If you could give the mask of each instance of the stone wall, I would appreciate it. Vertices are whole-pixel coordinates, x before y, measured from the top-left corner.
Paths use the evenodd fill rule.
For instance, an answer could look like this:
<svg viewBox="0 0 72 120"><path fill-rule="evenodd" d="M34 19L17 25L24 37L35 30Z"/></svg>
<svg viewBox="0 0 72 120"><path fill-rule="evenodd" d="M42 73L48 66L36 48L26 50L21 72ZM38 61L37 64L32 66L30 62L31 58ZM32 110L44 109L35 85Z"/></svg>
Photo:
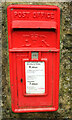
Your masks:
<svg viewBox="0 0 72 120"><path fill-rule="evenodd" d="M2 41L1 37L2 33L2 14L1 1L0 3L0 29L1 27L0 32L0 120L2 117L2 106L1 108L2 104Z"/></svg>
<svg viewBox="0 0 72 120"><path fill-rule="evenodd" d="M60 83L59 94L59 109L55 112L51 112L37 113L30 113L16 114L12 113L11 109L11 105L10 88L9 70L9 68L8 45L7 28L7 6L13 3L6 3L6 2L2 4L2 105L3 111L2 109L3 119L12 119L13 117L13 120L19 118L19 120L21 120L23 118L31 118L29 119L36 118L44 118L54 120L58 119L62 120L63 119L68 120L66 119L71 119L71 107L72 109L71 100L72 95L71 92L71 74L72 69L71 66L71 53L72 49L71 48L72 44L71 40L72 38L71 27L72 7L71 9L72 3L72 2L62 3L57 3L59 2L53 3L35 3L36 2L30 3L15 3L18 4L35 4L42 5L40 4L53 5L57 5L61 10L61 18L60 35L60 78L59 85Z"/></svg>

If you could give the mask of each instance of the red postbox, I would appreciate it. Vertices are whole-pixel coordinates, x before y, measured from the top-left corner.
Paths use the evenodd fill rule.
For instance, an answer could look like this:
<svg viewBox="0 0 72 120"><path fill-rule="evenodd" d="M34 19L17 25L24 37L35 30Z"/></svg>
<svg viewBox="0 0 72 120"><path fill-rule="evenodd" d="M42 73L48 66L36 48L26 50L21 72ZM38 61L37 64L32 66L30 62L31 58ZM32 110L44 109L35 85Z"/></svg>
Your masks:
<svg viewBox="0 0 72 120"><path fill-rule="evenodd" d="M39 5L9 5L7 9L8 30L8 34L9 54L10 74L11 95L11 99L12 111L17 113L22 112L33 112L52 111L56 111L58 108L59 85L59 61L60 41L60 10L57 6Z"/></svg>

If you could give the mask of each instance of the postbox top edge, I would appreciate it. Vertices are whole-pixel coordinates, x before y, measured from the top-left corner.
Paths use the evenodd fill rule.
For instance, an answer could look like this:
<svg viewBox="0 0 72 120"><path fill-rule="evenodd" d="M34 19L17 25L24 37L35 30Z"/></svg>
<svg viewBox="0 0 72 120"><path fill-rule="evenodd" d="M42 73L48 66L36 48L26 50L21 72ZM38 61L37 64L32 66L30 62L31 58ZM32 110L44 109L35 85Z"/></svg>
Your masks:
<svg viewBox="0 0 72 120"><path fill-rule="evenodd" d="M27 8L36 9L55 9L59 10L61 9L57 6L53 5L10 5L6 8L8 9L15 8L24 8L29 9Z"/></svg>

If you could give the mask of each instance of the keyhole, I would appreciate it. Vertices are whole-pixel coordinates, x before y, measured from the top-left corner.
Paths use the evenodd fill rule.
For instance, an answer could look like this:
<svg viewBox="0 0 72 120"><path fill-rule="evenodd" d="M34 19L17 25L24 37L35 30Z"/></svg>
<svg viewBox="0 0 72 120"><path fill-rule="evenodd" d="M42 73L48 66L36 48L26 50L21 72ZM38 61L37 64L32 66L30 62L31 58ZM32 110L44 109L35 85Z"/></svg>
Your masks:
<svg viewBox="0 0 72 120"><path fill-rule="evenodd" d="M21 82L22 84L23 80L21 77Z"/></svg>

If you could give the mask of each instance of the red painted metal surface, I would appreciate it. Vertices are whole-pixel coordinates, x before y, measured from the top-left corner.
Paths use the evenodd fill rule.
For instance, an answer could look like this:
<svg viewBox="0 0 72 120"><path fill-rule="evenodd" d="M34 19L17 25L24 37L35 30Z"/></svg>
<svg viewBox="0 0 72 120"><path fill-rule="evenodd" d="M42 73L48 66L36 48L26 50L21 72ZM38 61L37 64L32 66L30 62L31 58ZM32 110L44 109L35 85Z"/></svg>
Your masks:
<svg viewBox="0 0 72 120"><path fill-rule="evenodd" d="M7 9L8 30L8 34L9 54L9 59L10 71L10 75L11 95L11 99L12 111L17 113L24 112L36 112L51 111L55 111L58 109L59 89L59 61L60 41L60 10L57 6L39 5L9 5ZM27 94L26 91L26 81L25 62L28 62L26 61L37 62L44 62L45 64L45 93L40 94ZM32 52L38 52L38 59L32 59Z"/></svg>

